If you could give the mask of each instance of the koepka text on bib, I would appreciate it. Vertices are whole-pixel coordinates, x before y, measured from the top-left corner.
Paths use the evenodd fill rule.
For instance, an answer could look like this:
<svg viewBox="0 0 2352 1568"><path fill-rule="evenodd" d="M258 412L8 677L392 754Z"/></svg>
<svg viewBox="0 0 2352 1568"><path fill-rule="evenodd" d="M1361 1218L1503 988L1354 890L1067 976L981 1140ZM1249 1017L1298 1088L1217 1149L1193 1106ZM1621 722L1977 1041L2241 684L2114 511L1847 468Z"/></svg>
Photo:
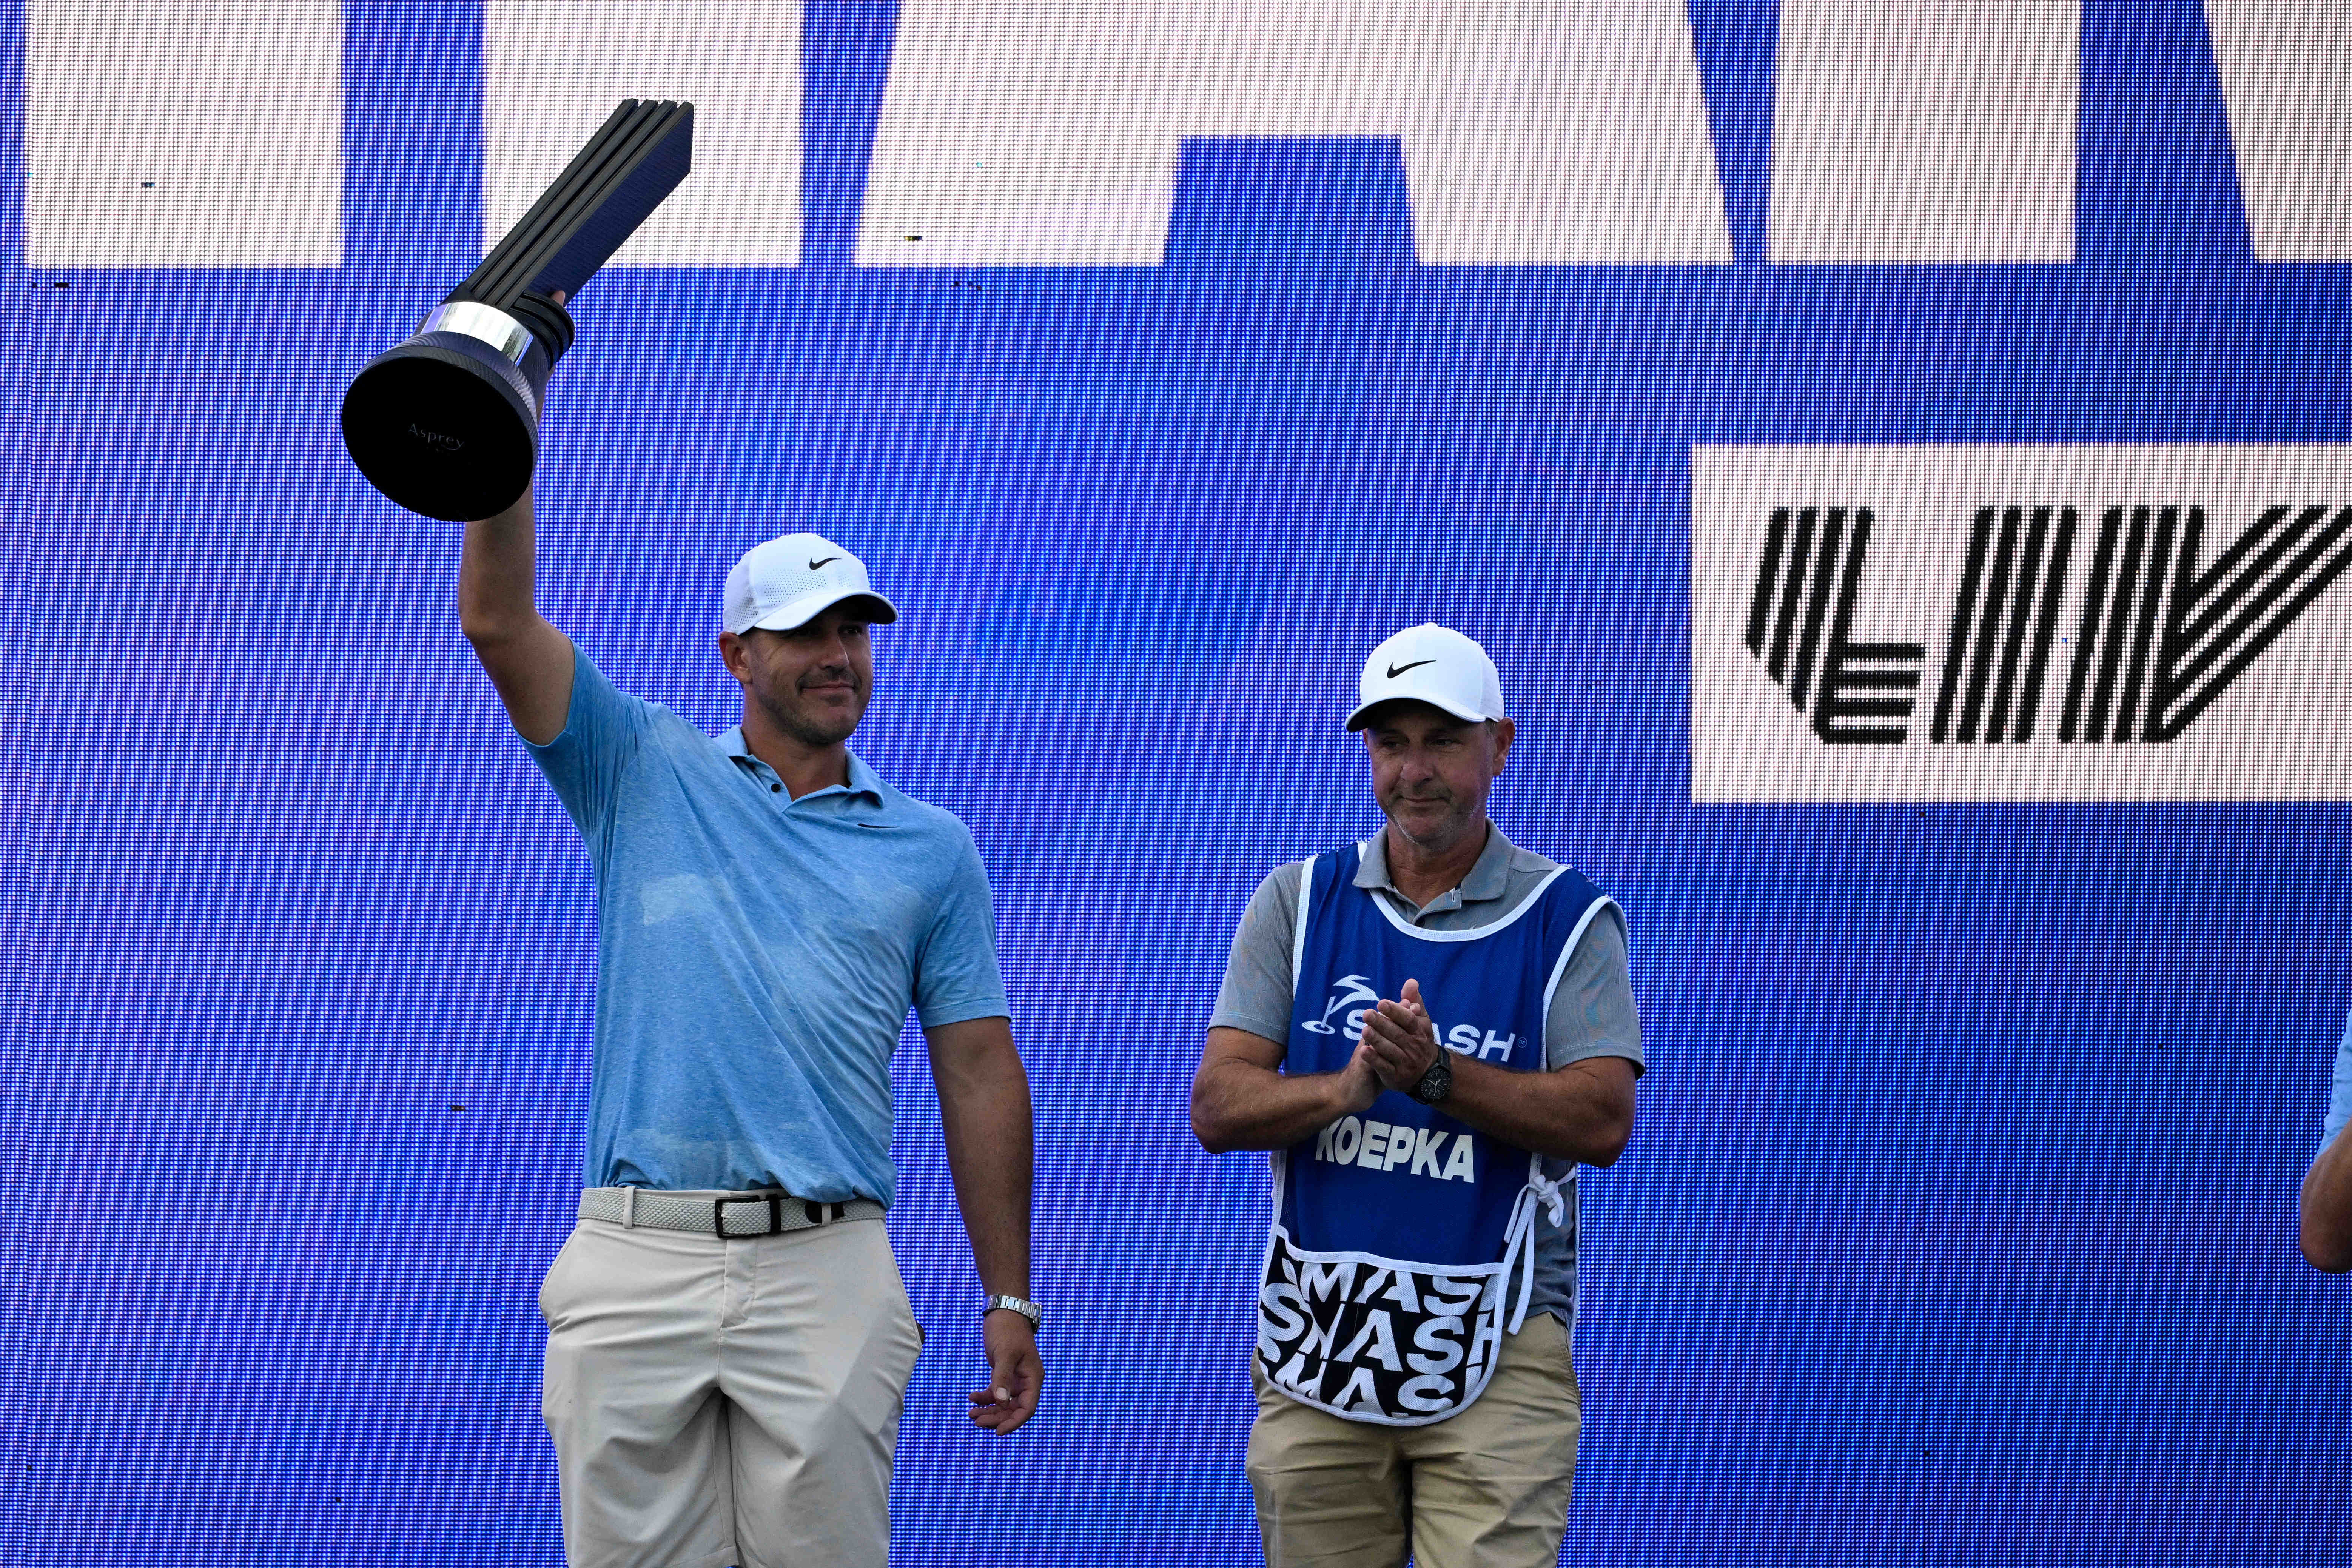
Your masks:
<svg viewBox="0 0 2352 1568"><path fill-rule="evenodd" d="M1392 1174L1400 1172L1424 1178L1475 1184L1475 1139L1467 1132L1398 1125L1349 1114L1329 1124L1317 1135L1315 1159Z"/></svg>

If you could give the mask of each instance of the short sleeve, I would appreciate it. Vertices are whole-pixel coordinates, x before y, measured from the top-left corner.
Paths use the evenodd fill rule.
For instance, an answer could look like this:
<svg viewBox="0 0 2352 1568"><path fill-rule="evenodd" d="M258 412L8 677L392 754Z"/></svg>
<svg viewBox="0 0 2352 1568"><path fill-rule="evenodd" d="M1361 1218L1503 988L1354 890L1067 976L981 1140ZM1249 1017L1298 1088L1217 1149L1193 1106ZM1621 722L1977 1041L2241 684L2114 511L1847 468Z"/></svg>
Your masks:
<svg viewBox="0 0 2352 1568"><path fill-rule="evenodd" d="M544 745L523 743L583 836L593 846L611 813L623 775L636 754L647 725L650 704L618 691L575 644L571 690L564 730Z"/></svg>
<svg viewBox="0 0 2352 1568"><path fill-rule="evenodd" d="M929 1029L981 1018L1011 1016L997 956L991 891L984 866L968 831L961 833L961 848L919 951L915 979L915 1004L921 1026Z"/></svg>
<svg viewBox="0 0 2352 1568"><path fill-rule="evenodd" d="M1238 927L1209 1027L1235 1029L1278 1043L1287 1041L1294 1000L1293 951L1297 928L1298 891L1307 862L1293 862L1278 866L1261 882L1245 909Z"/></svg>
<svg viewBox="0 0 2352 1568"><path fill-rule="evenodd" d="M1586 925L1553 998L1546 1020L1546 1061L1551 1071L1593 1057L1613 1056L1630 1059L1640 1071L1644 1061L1638 1009L1631 984L1629 949L1622 915L1613 904L1602 909Z"/></svg>
<svg viewBox="0 0 2352 1568"><path fill-rule="evenodd" d="M2352 1120L2352 1020L2348 1020L2344 1037L2340 1042L2334 1071L2329 1108L2320 1147L2324 1150Z"/></svg>

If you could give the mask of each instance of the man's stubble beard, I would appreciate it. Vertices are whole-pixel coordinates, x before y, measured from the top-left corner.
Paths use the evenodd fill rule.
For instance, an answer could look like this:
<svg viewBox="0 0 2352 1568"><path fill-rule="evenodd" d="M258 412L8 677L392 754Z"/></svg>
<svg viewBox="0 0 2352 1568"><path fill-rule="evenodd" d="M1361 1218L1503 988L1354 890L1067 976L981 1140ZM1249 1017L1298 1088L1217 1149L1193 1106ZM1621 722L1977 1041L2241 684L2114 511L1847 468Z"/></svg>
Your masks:
<svg viewBox="0 0 2352 1568"><path fill-rule="evenodd" d="M1457 802L1448 800L1447 804L1453 807L1442 827L1442 841L1416 837L1403 827L1393 810L1387 810L1389 825L1395 828L1401 835L1426 852L1444 853L1475 825L1472 813L1463 810ZM1429 801L1407 802L1401 800L1398 803L1434 803Z"/></svg>
<svg viewBox="0 0 2352 1568"><path fill-rule="evenodd" d="M828 747L846 740L858 727L870 697L870 688L860 693L856 711L846 716L820 718L796 701L789 706L761 694L759 704L780 730L798 743L814 748Z"/></svg>

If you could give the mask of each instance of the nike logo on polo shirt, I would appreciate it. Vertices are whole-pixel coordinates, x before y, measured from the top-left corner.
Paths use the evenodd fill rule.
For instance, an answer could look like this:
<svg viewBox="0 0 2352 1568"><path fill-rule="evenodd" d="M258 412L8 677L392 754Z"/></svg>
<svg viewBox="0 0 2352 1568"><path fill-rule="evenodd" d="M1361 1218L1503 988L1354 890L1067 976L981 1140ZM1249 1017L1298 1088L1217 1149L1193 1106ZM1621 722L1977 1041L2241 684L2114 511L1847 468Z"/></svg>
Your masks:
<svg viewBox="0 0 2352 1568"><path fill-rule="evenodd" d="M814 571L841 558L836 556L821 559L809 561L808 570Z"/></svg>
<svg viewBox="0 0 2352 1568"><path fill-rule="evenodd" d="M1401 665L1390 665L1387 671L1387 678L1393 680L1407 671L1427 664L1433 663L1433 659L1425 659Z"/></svg>

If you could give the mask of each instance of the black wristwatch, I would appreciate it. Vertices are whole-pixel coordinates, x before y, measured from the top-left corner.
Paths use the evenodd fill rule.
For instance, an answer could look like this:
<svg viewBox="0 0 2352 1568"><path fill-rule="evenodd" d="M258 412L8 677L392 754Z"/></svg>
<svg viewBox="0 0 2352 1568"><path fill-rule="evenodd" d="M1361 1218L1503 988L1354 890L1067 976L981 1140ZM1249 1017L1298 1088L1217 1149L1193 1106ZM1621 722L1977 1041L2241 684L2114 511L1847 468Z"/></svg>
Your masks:
<svg viewBox="0 0 2352 1568"><path fill-rule="evenodd" d="M1444 1100L1450 1092L1453 1078L1451 1068L1444 1052L1441 1051L1438 1058L1409 1091L1410 1097L1423 1105L1433 1106Z"/></svg>

